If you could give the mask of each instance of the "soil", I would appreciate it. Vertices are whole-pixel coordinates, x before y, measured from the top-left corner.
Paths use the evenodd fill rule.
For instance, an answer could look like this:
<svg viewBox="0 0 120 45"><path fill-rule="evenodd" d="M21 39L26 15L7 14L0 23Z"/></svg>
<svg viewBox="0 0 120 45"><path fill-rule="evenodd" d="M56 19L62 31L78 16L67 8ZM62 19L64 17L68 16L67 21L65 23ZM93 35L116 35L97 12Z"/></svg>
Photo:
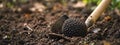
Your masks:
<svg viewBox="0 0 120 45"><path fill-rule="evenodd" d="M94 25L89 28L88 27L89 33L84 37L68 37L63 35L65 34L58 34L51 32L51 25L61 16L65 13L67 13L70 18L80 18L84 20L85 21L88 16L89 16L92 11L92 10L85 8L81 8L79 9L77 8L63 7L63 9L56 10L50 9L52 8L48 9L47 9L42 12L34 12L30 13L16 12L12 11L9 9L1 9L0 14L0 45L110 45L108 44L115 45L119 45L120 43L120 17L114 10L112 11L107 10ZM93 32L96 31L98 32ZM108 18L109 17L111 18Z"/></svg>

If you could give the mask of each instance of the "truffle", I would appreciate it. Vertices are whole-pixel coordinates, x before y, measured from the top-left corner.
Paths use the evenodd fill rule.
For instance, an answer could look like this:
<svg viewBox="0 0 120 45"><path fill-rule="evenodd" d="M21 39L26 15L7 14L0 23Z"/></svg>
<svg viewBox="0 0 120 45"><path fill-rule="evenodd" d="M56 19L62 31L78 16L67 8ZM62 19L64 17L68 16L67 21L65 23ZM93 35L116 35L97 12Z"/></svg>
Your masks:
<svg viewBox="0 0 120 45"><path fill-rule="evenodd" d="M81 20L78 18L71 18L67 19L64 23L62 27L63 34L66 36L70 37L75 36L79 36L83 37L86 36L87 30L87 28L83 20Z"/></svg>
<svg viewBox="0 0 120 45"><path fill-rule="evenodd" d="M69 18L67 15L63 15L57 20L56 21L53 25L52 24L51 31L54 33L61 34L62 32L62 26L65 20Z"/></svg>

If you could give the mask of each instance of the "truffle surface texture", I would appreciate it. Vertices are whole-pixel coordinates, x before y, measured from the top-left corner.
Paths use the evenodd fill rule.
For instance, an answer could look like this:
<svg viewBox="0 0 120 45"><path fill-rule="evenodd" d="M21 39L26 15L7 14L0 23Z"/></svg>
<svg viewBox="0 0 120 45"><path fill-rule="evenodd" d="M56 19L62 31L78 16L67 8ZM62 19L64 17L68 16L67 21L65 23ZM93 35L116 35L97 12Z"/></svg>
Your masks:
<svg viewBox="0 0 120 45"><path fill-rule="evenodd" d="M86 36L87 30L87 28L83 20L81 20L78 18L71 18L67 19L64 23L62 27L63 34L66 36L70 37L75 36L79 36L83 37Z"/></svg>

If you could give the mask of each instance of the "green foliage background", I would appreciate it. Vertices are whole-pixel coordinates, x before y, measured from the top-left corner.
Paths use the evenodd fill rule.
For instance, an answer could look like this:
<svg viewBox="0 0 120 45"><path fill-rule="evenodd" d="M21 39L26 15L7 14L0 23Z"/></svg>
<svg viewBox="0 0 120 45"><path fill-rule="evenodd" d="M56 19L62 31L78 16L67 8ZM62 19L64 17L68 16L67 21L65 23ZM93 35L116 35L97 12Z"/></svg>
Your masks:
<svg viewBox="0 0 120 45"><path fill-rule="evenodd" d="M110 3L109 9L114 10L116 8L120 9L120 0L112 0L111 5ZM81 0L88 5L93 5L93 4L97 6L102 0Z"/></svg>

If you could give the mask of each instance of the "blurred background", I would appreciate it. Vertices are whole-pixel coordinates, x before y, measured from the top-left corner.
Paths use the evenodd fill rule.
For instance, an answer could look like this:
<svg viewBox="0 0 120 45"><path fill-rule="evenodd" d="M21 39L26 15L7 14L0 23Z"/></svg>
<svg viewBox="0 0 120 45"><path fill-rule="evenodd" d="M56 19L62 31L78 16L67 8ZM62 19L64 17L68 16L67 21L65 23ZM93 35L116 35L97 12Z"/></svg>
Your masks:
<svg viewBox="0 0 120 45"><path fill-rule="evenodd" d="M46 10L44 9L55 10L61 10L63 7L63 9L66 8L70 8L78 10L82 8L82 9L85 8L92 10L94 10L96 7L101 1L102 0L0 0L0 10L8 10L9 11L10 10L14 12L14 11L19 12L23 12L21 11L25 12L23 11L28 12L26 11L31 12L42 12ZM111 10L120 9L120 0L112 0L112 1L108 9Z"/></svg>

